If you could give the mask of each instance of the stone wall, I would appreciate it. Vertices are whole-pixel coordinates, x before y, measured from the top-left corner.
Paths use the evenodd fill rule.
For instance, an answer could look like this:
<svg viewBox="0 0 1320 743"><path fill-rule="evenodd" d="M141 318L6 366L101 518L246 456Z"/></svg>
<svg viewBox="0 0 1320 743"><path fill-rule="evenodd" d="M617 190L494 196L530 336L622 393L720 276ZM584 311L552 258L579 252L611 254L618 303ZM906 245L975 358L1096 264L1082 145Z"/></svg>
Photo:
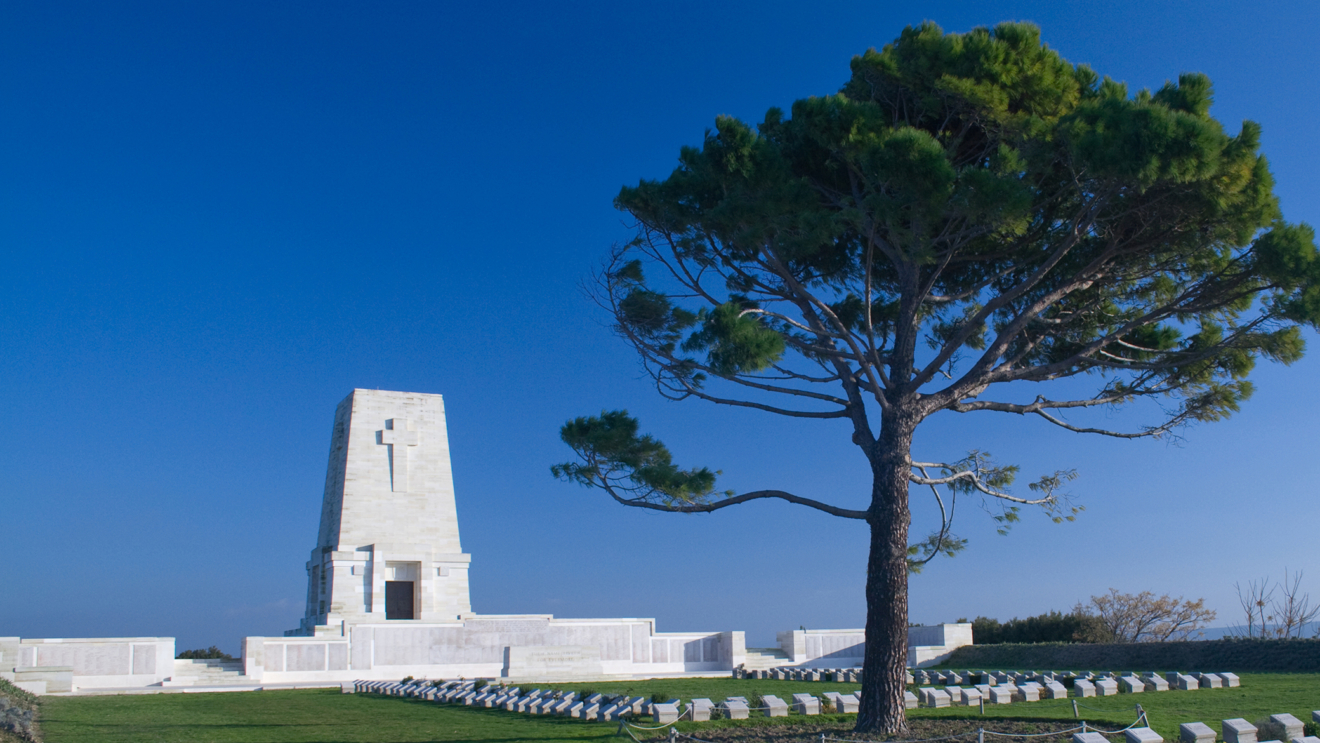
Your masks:
<svg viewBox="0 0 1320 743"><path fill-rule="evenodd" d="M477 615L458 622L363 623L351 626L339 637L247 637L243 646L244 673L253 679L269 683L401 678L406 675L431 678L485 677L527 681L675 673L729 672L746 653L742 632L706 633L656 633L653 619L558 619L548 615Z"/></svg>
<svg viewBox="0 0 1320 743"><path fill-rule="evenodd" d="M175 649L174 638L37 638L0 638L0 676L16 683L35 681L46 683L50 692L62 691L66 676L72 690L102 688L129 688L156 685L172 675Z"/></svg>
<svg viewBox="0 0 1320 743"><path fill-rule="evenodd" d="M1081 644L1055 643L976 645L959 648L946 660L945 665L967 668L1086 670L1179 670L1311 672L1320 667L1320 639L1266 640L1227 640L1121 644Z"/></svg>
<svg viewBox="0 0 1320 743"><path fill-rule="evenodd" d="M843 630L796 630L777 633L777 643L794 666L824 668L850 667L862 664L865 648L865 632L861 629ZM908 665L913 668L934 665L946 659L958 647L972 644L971 623L910 627L908 634Z"/></svg>

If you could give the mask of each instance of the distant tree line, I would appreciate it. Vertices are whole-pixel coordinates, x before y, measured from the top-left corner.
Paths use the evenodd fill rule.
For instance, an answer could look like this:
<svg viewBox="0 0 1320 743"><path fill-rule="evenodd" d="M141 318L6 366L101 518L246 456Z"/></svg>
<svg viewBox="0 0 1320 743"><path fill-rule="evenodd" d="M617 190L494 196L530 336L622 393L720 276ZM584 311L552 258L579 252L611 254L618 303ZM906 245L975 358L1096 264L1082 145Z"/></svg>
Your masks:
<svg viewBox="0 0 1320 743"><path fill-rule="evenodd" d="M1079 603L1068 613L1053 611L1020 619L1014 618L1005 622L982 616L972 620L974 645L1021 644L1056 642L1073 643L1124 643L1181 641L1201 638L1205 627L1217 616L1214 611L1205 608L1203 599L1187 600L1166 595L1156 597L1153 593L1125 594L1111 588L1109 593L1092 597L1087 604Z"/></svg>
<svg viewBox="0 0 1320 743"><path fill-rule="evenodd" d="M1015 618L1002 622L996 619L982 616L972 619L974 644L982 645L1010 643L1014 644L1054 642L1100 642L1103 635L1103 628L1098 617L1091 615L1051 611L1040 615L1023 618Z"/></svg>

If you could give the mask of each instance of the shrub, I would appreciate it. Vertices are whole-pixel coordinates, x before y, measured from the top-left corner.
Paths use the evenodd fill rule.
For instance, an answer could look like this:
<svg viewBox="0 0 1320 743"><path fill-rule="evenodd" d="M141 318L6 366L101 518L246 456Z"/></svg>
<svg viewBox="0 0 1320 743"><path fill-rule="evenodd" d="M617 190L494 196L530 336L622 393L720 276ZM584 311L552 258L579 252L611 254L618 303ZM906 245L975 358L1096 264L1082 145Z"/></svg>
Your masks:
<svg viewBox="0 0 1320 743"><path fill-rule="evenodd" d="M820 710L822 714L832 714L834 711L834 706L832 700L826 696L820 699Z"/></svg>
<svg viewBox="0 0 1320 743"><path fill-rule="evenodd" d="M660 704L669 701L670 697L662 692L656 692L651 695L650 701L654 704Z"/></svg>
<svg viewBox="0 0 1320 743"><path fill-rule="evenodd" d="M401 684L409 684L415 680L413 676L409 675L401 679Z"/></svg>
<svg viewBox="0 0 1320 743"><path fill-rule="evenodd" d="M578 699L584 700L589 697L597 693L594 689L587 688L582 690L578 692Z"/></svg>
<svg viewBox="0 0 1320 743"><path fill-rule="evenodd" d="M1020 644L1054 642L1099 642L1104 640L1105 632L1099 617L1079 612L1066 614L1056 611L1021 619L1015 618L1002 623L995 619L984 617L978 617L972 621L973 641L977 645L1000 644Z"/></svg>
<svg viewBox="0 0 1320 743"><path fill-rule="evenodd" d="M474 690L481 690L489 685L489 681L485 679L477 679L474 683Z"/></svg>
<svg viewBox="0 0 1320 743"><path fill-rule="evenodd" d="M748 705L751 710L756 710L764 706L764 701L762 697L759 693L752 693L747 696L748 701Z"/></svg>
<svg viewBox="0 0 1320 743"><path fill-rule="evenodd" d="M236 659L234 657L222 651L217 646L213 645L206 649L195 649L182 651L176 655L176 659L214 659L231 661Z"/></svg>
<svg viewBox="0 0 1320 743"><path fill-rule="evenodd" d="M1287 740L1287 734L1285 726L1267 717L1256 720L1253 724L1257 727L1257 739L1267 741L1282 741Z"/></svg>

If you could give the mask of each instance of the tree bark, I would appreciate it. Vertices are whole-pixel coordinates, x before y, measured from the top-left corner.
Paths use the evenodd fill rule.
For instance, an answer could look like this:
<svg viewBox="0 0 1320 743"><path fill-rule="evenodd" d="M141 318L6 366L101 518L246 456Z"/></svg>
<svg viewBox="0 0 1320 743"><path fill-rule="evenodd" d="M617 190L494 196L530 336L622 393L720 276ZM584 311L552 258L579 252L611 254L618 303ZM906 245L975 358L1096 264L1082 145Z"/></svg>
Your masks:
<svg viewBox="0 0 1320 743"><path fill-rule="evenodd" d="M867 605L862 692L856 730L862 732L892 734L906 731L904 696L907 659L908 601L907 551L910 516L908 496L909 452L918 417L902 410L885 413L873 460L873 495L869 519L871 537L865 593Z"/></svg>

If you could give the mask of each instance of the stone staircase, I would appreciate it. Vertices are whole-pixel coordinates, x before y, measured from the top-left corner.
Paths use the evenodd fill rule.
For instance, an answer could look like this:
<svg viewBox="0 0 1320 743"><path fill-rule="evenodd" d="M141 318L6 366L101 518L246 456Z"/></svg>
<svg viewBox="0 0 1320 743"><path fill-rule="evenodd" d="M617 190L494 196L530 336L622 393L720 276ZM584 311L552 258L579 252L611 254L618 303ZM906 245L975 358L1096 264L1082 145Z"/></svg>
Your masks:
<svg viewBox="0 0 1320 743"><path fill-rule="evenodd" d="M172 676L161 684L165 687L217 686L236 686L251 685L259 683L244 675L242 660L227 660L209 659L197 660L175 659Z"/></svg>
<svg viewBox="0 0 1320 743"><path fill-rule="evenodd" d="M746 648L746 652L744 665L747 670L767 670L779 666L792 665L791 659L779 648Z"/></svg>

